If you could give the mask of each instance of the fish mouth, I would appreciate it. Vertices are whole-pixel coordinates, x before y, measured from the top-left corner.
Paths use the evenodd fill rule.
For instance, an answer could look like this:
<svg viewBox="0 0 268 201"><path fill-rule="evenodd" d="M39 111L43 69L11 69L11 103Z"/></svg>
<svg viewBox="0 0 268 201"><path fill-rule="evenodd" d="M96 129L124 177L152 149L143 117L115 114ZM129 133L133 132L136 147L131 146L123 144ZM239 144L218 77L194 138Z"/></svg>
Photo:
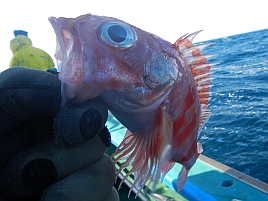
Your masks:
<svg viewBox="0 0 268 201"><path fill-rule="evenodd" d="M67 27L70 26L74 29L74 19L60 18L50 17L48 19L52 26L56 35L56 50L54 56L57 62L57 69L59 73L59 77L61 81L72 84L82 84L84 79L84 71L83 56L80 45L79 41L76 41L75 37ZM64 25L66 24L66 28Z"/></svg>
<svg viewBox="0 0 268 201"><path fill-rule="evenodd" d="M57 61L57 66L58 72L61 72L61 68L62 62L65 58L65 61L67 57L66 50L64 44L63 37L59 37L61 36L61 30L57 22L57 19L54 17L49 17L49 19L48 19L52 26L56 35L56 50L54 56Z"/></svg>

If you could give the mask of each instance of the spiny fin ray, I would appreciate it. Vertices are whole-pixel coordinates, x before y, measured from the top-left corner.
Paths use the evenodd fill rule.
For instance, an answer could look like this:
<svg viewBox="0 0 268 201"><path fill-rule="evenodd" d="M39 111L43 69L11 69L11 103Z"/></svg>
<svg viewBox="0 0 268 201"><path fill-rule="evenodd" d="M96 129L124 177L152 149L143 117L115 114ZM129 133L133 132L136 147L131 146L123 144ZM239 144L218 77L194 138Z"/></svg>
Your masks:
<svg viewBox="0 0 268 201"><path fill-rule="evenodd" d="M212 66L216 65L216 63L210 64L209 65L208 60L217 55L203 55L202 52L205 48L213 44L214 43L208 43L193 45L193 40L196 35L202 31L201 30L188 35L187 34L178 39L172 46L181 53L183 58L190 70L194 77L196 85L201 106L201 114L200 119L199 132L207 119L209 118L210 114L208 107L208 102L210 99L210 93L211 95L210 89L212 85L210 84L212 79L210 76L211 74L210 70Z"/></svg>
<svg viewBox="0 0 268 201"><path fill-rule="evenodd" d="M204 49L209 46L215 43L206 43L204 44L199 44L197 45L183 50L182 53L184 57L184 58L196 56L200 56L202 53L203 49Z"/></svg>
<svg viewBox="0 0 268 201"><path fill-rule="evenodd" d="M184 52L182 51L186 48L188 48L192 47L192 42L194 38L198 33L202 31L201 29L200 31L198 31L188 35L186 34L179 38L173 45L173 47L174 47L180 52Z"/></svg>
<svg viewBox="0 0 268 201"><path fill-rule="evenodd" d="M121 171L128 167L131 167L131 169L127 174L123 176L119 185L119 189L124 182L130 174L134 174L134 181L130 189L129 193L135 188L139 192L145 185L147 181L153 182L153 186L155 186L159 179L161 175L162 166L166 163L169 159L171 148L173 128L173 122L171 116L161 107L159 110L159 116L162 118L159 118L154 127L155 129L151 131L145 133L142 129L134 133L127 134L112 156L114 161L114 165L122 159L127 155L129 156L121 166L116 174L116 178L118 177Z"/></svg>

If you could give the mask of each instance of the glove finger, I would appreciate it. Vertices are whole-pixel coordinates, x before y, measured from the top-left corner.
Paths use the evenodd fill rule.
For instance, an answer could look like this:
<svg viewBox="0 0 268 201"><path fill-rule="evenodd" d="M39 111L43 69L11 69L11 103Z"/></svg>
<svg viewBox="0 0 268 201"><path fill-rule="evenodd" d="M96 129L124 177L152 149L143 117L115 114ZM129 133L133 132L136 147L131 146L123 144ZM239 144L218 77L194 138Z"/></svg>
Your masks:
<svg viewBox="0 0 268 201"><path fill-rule="evenodd" d="M25 127L28 126L29 130L33 131L39 139L35 138L35 140L43 140L42 136L47 136L47 133L53 134L52 127L53 121L58 111L61 100L60 89L60 82L56 75L51 74L51 73L34 69L22 67L15 67L6 70L0 73L0 135L0 143L5 144L6 140L16 133L20 134L21 127ZM10 152L8 156L15 151L11 150L15 147L11 145ZM0 154L2 159L7 157L7 156ZM18 146L17 149L24 146Z"/></svg>
<svg viewBox="0 0 268 201"><path fill-rule="evenodd" d="M115 187L113 187L110 193L103 201L120 201L120 200L118 192Z"/></svg>
<svg viewBox="0 0 268 201"><path fill-rule="evenodd" d="M67 176L96 161L104 154L106 147L99 135L95 135L92 139L85 143L75 147L69 148L61 148L55 145L55 144L52 140L40 143L37 147L19 153L9 162L2 173L0 183L5 193L10 196L17 197L28 197L36 195L43 191L47 187L53 183Z"/></svg>
<svg viewBox="0 0 268 201"><path fill-rule="evenodd" d="M29 198L11 198L6 196L1 190L0 188L0 201L38 201L40 200L40 196L37 196Z"/></svg>
<svg viewBox="0 0 268 201"><path fill-rule="evenodd" d="M0 108L0 134L1 132L0 142L4 142L7 136L10 136L14 131L16 129L21 125L21 122L14 117L9 114L3 109Z"/></svg>
<svg viewBox="0 0 268 201"><path fill-rule="evenodd" d="M29 68L21 67L15 67L6 70L0 73L0 107L6 112L12 116L20 120L28 122L32 120L38 120L54 118L59 109L59 107L61 100L60 86L60 82L57 76L48 72L43 71Z"/></svg>
<svg viewBox="0 0 268 201"><path fill-rule="evenodd" d="M41 201L67 201L65 200L74 201L80 200L83 201L101 201L107 198L110 194L114 184L115 176L115 170L112 161L108 155L104 154L104 155L101 159L90 165L73 174L54 184L49 187L43 194Z"/></svg>
<svg viewBox="0 0 268 201"><path fill-rule="evenodd" d="M56 144L57 144L63 147L69 147L76 146L90 139L100 132L101 129L103 129L108 117L108 111L104 102L101 99L97 98L96 99L90 100L77 104L69 104L58 113L55 119L53 127L56 140Z"/></svg>
<svg viewBox="0 0 268 201"><path fill-rule="evenodd" d="M12 135L10 135L4 138L0 143L0 173L2 172L4 168L14 155L18 153L20 151L25 149L33 144L33 139L30 133L27 128L28 127L21 127L23 128L19 128L12 133Z"/></svg>

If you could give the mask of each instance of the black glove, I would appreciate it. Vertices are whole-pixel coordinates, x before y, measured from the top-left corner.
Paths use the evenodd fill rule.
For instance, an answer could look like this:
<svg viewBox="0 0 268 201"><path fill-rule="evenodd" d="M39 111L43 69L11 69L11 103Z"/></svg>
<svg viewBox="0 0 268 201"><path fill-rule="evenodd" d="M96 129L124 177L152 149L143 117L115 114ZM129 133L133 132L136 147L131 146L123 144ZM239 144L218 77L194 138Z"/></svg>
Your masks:
<svg viewBox="0 0 268 201"><path fill-rule="evenodd" d="M74 201L105 200L115 201L119 200L118 194L114 187L115 171L109 156L105 154L106 149L110 144L110 134L105 125L107 118L107 110L105 104L99 99L90 100L77 104L71 104L60 110L59 107L61 101L60 90L60 83L56 73L53 73L20 67L15 67L6 70L0 73L0 170L0 200L14 201L31 200L55 201L68 200Z"/></svg>

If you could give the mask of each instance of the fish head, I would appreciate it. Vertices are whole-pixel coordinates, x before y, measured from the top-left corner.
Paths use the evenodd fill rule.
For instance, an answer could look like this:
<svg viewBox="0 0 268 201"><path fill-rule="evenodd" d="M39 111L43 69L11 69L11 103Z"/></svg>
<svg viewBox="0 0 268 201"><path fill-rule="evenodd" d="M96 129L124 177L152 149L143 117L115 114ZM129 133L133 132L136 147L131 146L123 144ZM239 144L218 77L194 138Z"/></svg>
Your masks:
<svg viewBox="0 0 268 201"><path fill-rule="evenodd" d="M60 18L50 17L49 20L56 34L57 44L55 58L61 62L58 65L59 79L72 89L72 93L67 93L67 99L73 99L80 96L80 100L85 100L89 98L94 98L106 91L112 90L124 98L125 101L137 104L147 105L166 96L178 78L178 67L181 63L178 53L172 46L172 44L150 33L144 31L123 21L113 18L88 14L73 18Z"/></svg>

